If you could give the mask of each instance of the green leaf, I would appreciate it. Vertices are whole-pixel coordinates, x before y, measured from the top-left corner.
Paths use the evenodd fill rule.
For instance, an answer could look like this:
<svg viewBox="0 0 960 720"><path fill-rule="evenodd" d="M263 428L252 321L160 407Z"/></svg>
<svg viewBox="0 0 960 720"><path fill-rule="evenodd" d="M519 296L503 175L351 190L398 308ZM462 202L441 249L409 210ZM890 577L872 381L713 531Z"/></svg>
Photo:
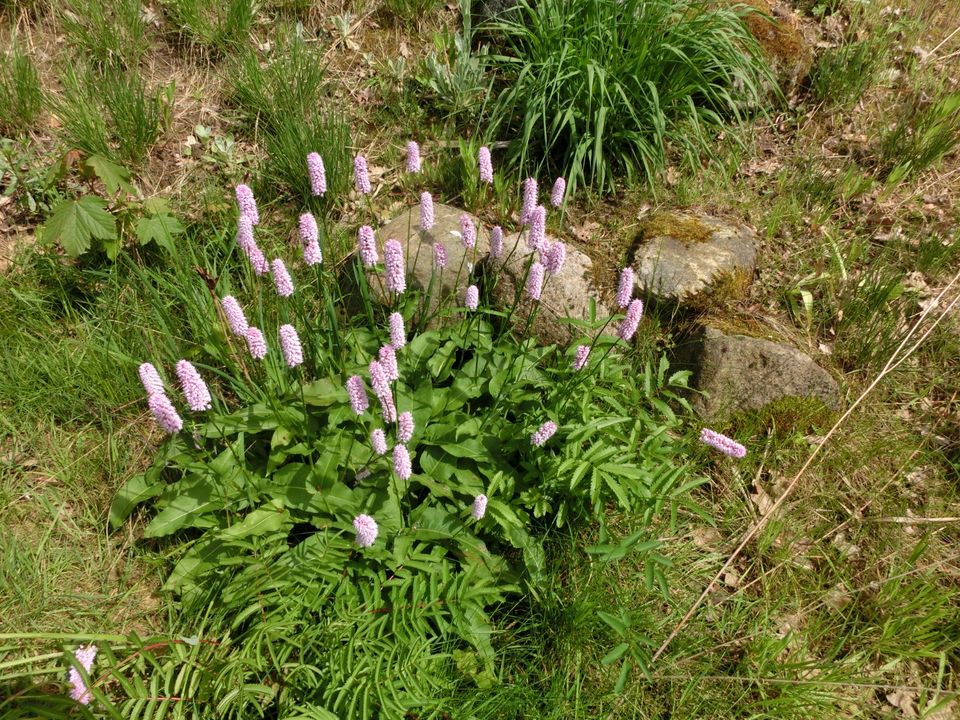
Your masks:
<svg viewBox="0 0 960 720"><path fill-rule="evenodd" d="M601 659L601 664L606 665L611 664L621 657L622 657L629 647L629 643L622 642Z"/></svg>
<svg viewBox="0 0 960 720"><path fill-rule="evenodd" d="M103 156L95 154L91 156L86 160L85 164L104 184L109 195L114 195L121 189L130 194L135 194L135 188L129 183L131 175L127 169L115 163Z"/></svg>
<svg viewBox="0 0 960 720"><path fill-rule="evenodd" d="M343 387L339 385L335 385L330 379L325 378L310 383L303 386L302 390L304 402L309 405L322 407L332 405L338 401L343 401L345 397L345 392Z"/></svg>
<svg viewBox="0 0 960 720"><path fill-rule="evenodd" d="M276 531L290 521L290 515L284 508L283 502L278 499L274 499L250 513L239 523L234 525L220 533L220 539L237 539L257 536Z"/></svg>
<svg viewBox="0 0 960 720"><path fill-rule="evenodd" d="M185 230L181 223L173 216L166 214L159 214L151 217L143 217L138 220L135 231L140 244L144 245L155 242L170 253L174 252L174 236L182 234Z"/></svg>
<svg viewBox="0 0 960 720"><path fill-rule="evenodd" d="M165 486L164 482L159 482L152 478L148 478L148 472L133 477L125 483L118 492L111 505L109 513L109 521L114 530L119 528L137 505L159 494Z"/></svg>
<svg viewBox="0 0 960 720"><path fill-rule="evenodd" d="M85 195L75 200L64 200L54 210L44 229L43 239L50 243L59 242L70 257L77 257L89 250L93 239L104 241L115 240L117 235L115 218L107 211L107 202L94 196Z"/></svg>
<svg viewBox="0 0 960 720"><path fill-rule="evenodd" d="M158 537L168 535L184 527L211 527L215 525L212 519L203 517L204 513L213 510L216 504L211 498L212 490L210 483L203 483L193 488L187 493L181 494L172 499L167 507L156 516L147 527L144 532L144 537Z"/></svg>

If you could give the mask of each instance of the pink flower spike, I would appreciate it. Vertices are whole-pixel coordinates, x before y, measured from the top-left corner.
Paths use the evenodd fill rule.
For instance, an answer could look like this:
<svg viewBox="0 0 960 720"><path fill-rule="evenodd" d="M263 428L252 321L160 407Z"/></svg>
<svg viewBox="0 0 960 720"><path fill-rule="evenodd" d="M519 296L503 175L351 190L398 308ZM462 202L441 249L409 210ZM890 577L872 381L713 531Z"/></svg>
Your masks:
<svg viewBox="0 0 960 720"><path fill-rule="evenodd" d="M159 394L163 394L165 390L163 382L154 366L150 363L142 363L137 370L142 384L147 395Z"/></svg>
<svg viewBox="0 0 960 720"><path fill-rule="evenodd" d="M389 317L389 327L391 344L396 351L405 346L406 342L405 328L403 316L398 312L393 312Z"/></svg>
<svg viewBox="0 0 960 720"><path fill-rule="evenodd" d="M389 424L395 423L397 420L397 411L392 394L388 393L387 395L379 398L381 405L381 415L384 423Z"/></svg>
<svg viewBox="0 0 960 720"><path fill-rule="evenodd" d="M620 324L618 328L618 336L625 341L629 341L635 333L638 327L642 316L643 304L641 300L637 299L631 301L627 309L625 318Z"/></svg>
<svg viewBox="0 0 960 720"><path fill-rule="evenodd" d="M322 263L322 252L319 243L313 242L303 247L303 256L305 264L312 267Z"/></svg>
<svg viewBox="0 0 960 720"><path fill-rule="evenodd" d="M566 257L566 247L563 242L557 241L550 246L546 253L545 264L546 270L552 274L556 274L560 272L564 264Z"/></svg>
<svg viewBox="0 0 960 720"><path fill-rule="evenodd" d="M255 200L252 191L248 185L241 184L236 187L236 198L239 210L241 215L249 217L252 225L259 225L259 216Z"/></svg>
<svg viewBox="0 0 960 720"><path fill-rule="evenodd" d="M502 256L504 249L503 231L501 226L496 226L491 230L490 253L493 258L498 258Z"/></svg>
<svg viewBox="0 0 960 720"><path fill-rule="evenodd" d="M407 443L412 439L415 429L414 419L411 412L407 411L399 414L397 422L398 427L397 432L398 440L402 443Z"/></svg>
<svg viewBox="0 0 960 720"><path fill-rule="evenodd" d="M374 360L369 363L368 369L370 376L371 385L377 397L382 399L391 396L389 381L385 370L382 364L378 360Z"/></svg>
<svg viewBox="0 0 960 720"><path fill-rule="evenodd" d="M477 232L470 216L465 213L460 215L460 225L461 237L464 247L468 249L474 248L477 237Z"/></svg>
<svg viewBox="0 0 960 720"><path fill-rule="evenodd" d="M546 421L532 434L531 439L532 445L539 447L543 446L555 433L557 430L557 425L551 421Z"/></svg>
<svg viewBox="0 0 960 720"><path fill-rule="evenodd" d="M403 444L399 444L394 447L393 453L394 471L400 480L408 480L412 474L412 465L408 450Z"/></svg>
<svg viewBox="0 0 960 720"><path fill-rule="evenodd" d="M361 155L356 155L354 162L355 186L358 193L363 194L369 194L371 191L371 187L367 165L365 157Z"/></svg>
<svg viewBox="0 0 960 720"><path fill-rule="evenodd" d="M537 203L538 186L536 180L532 178L527 178L524 183L523 188L523 199L521 209L520 219L521 223L526 224L530 222L535 207Z"/></svg>
<svg viewBox="0 0 960 720"><path fill-rule="evenodd" d="M266 355L268 349L262 332L254 326L250 326L246 333L246 338L249 352L254 359L263 359Z"/></svg>
<svg viewBox="0 0 960 720"><path fill-rule="evenodd" d="M634 270L630 267L626 267L621 271L616 298L617 305L621 308L626 308L630 303L633 292L635 279Z"/></svg>
<svg viewBox="0 0 960 720"><path fill-rule="evenodd" d="M731 457L739 459L745 457L747 450L743 445L726 436L709 429L703 427L700 437L700 441L710 446Z"/></svg>
<svg viewBox="0 0 960 720"><path fill-rule="evenodd" d="M572 365L574 371L580 371L585 367L588 361L591 348L586 345L579 345L575 353L575 356Z"/></svg>
<svg viewBox="0 0 960 720"><path fill-rule="evenodd" d="M551 204L555 207L559 207L563 202L566 189L566 180L562 177L558 177L554 184L551 195Z"/></svg>
<svg viewBox="0 0 960 720"><path fill-rule="evenodd" d="M323 196L327 189L327 184L324 164L320 155L316 152L312 152L307 155L307 164L311 185L311 191L314 196Z"/></svg>
<svg viewBox="0 0 960 720"><path fill-rule="evenodd" d="M168 433L172 434L180 431L183 426L183 422L165 393L153 393L148 396L148 406L160 427Z"/></svg>
<svg viewBox="0 0 960 720"><path fill-rule="evenodd" d="M186 360L180 360L176 366L176 373L180 382L183 393L192 411L197 412L211 409L212 405L211 397L206 384L194 366Z"/></svg>
<svg viewBox="0 0 960 720"><path fill-rule="evenodd" d="M487 146L482 146L479 150L478 154L479 172L481 182L492 184L494 179L492 163L490 151Z"/></svg>
<svg viewBox="0 0 960 720"><path fill-rule="evenodd" d="M250 262L255 275L261 276L270 272L270 266L268 262L259 247L254 243L246 248L247 256Z"/></svg>
<svg viewBox="0 0 960 720"><path fill-rule="evenodd" d="M420 202L420 226L422 230L428 231L433 227L435 220L434 206L431 194L425 191L421 193Z"/></svg>
<svg viewBox="0 0 960 720"><path fill-rule="evenodd" d="M437 241L433 244L434 260L435 268L442 269L446 267L448 259L446 249L442 242Z"/></svg>
<svg viewBox="0 0 960 720"><path fill-rule="evenodd" d="M346 381L346 390L353 410L358 416L363 414L369 408L369 401L362 378L358 375L353 375Z"/></svg>
<svg viewBox="0 0 960 720"><path fill-rule="evenodd" d="M301 343L296 329L291 324L285 324L279 327L280 342L283 355L288 367L293 368L303 364L303 353Z"/></svg>
<svg viewBox="0 0 960 720"><path fill-rule="evenodd" d="M371 227L366 225L360 227L358 231L358 250L362 263L367 267L373 267L378 261L378 256L374 232Z"/></svg>
<svg viewBox="0 0 960 720"><path fill-rule="evenodd" d="M477 285L470 285L466 290L464 303L467 310L474 311L477 309L479 302L479 291Z"/></svg>
<svg viewBox="0 0 960 720"><path fill-rule="evenodd" d="M238 220L236 239L237 244L245 253L249 254L249 248L255 245L255 243L252 219L247 215L241 214Z"/></svg>
<svg viewBox="0 0 960 720"><path fill-rule="evenodd" d="M404 267L403 249L399 241L395 239L388 239L384 245L384 253L386 274L385 281L386 291L401 294L406 290L406 279Z"/></svg>
<svg viewBox="0 0 960 720"><path fill-rule="evenodd" d="M544 282L545 272L545 266L539 262L535 262L531 265L527 281L526 290L529 297L533 300L539 300L541 296Z"/></svg>
<svg viewBox="0 0 960 720"><path fill-rule="evenodd" d="M479 521L485 516L488 500L486 496L482 494L476 496L471 507L471 515L473 519Z"/></svg>
<svg viewBox="0 0 960 720"><path fill-rule="evenodd" d="M378 429L372 430L370 437L371 445L373 450L377 455L382 456L386 454L388 449L387 444L386 437L383 429Z"/></svg>
<svg viewBox="0 0 960 720"><path fill-rule="evenodd" d="M85 683L79 671L75 668L71 667L68 674L68 680L71 685L70 698L84 705L88 705L93 698L92 693ZM84 670L89 678L98 649L94 644L87 647L81 646L75 649L74 656L77 662Z"/></svg>
<svg viewBox="0 0 960 720"><path fill-rule="evenodd" d="M294 287L292 279L289 274L282 259L277 258L272 261L271 266L273 274L276 291L280 297L289 297L293 295L294 291Z"/></svg>
<svg viewBox="0 0 960 720"><path fill-rule="evenodd" d="M411 140L407 144L406 167L406 171L409 173L417 173L421 172L421 163L420 150L419 146L416 142Z"/></svg>
<svg viewBox="0 0 960 720"><path fill-rule="evenodd" d="M379 363L383 370L386 377L390 383L399 379L399 373L395 349L391 345L387 344L382 346L379 351Z"/></svg>
<svg viewBox="0 0 960 720"><path fill-rule="evenodd" d="M231 331L236 336L245 336L249 326L239 302L232 296L225 296L221 302L224 314Z"/></svg>
<svg viewBox="0 0 960 720"><path fill-rule="evenodd" d="M318 227L316 220L312 214L308 212L300 215L299 220L299 235L302 245L305 246L318 241L319 234Z"/></svg>
<svg viewBox="0 0 960 720"><path fill-rule="evenodd" d="M546 238L545 234L546 226L546 208L542 205L537 205L531 213L528 238L527 242L531 250L545 252L546 248Z"/></svg>
<svg viewBox="0 0 960 720"><path fill-rule="evenodd" d="M356 534L355 543L362 548L367 548L372 546L375 542L378 535L378 525L371 516L364 514L354 517L353 524Z"/></svg>

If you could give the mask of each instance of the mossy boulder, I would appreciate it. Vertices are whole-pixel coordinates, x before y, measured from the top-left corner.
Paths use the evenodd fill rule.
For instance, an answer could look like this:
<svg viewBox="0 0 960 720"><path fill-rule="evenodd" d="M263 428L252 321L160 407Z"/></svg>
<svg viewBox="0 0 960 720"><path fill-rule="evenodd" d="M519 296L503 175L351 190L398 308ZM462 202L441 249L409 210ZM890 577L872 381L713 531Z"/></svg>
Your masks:
<svg viewBox="0 0 960 720"><path fill-rule="evenodd" d="M641 243L635 252L634 261L638 290L660 301L670 301L693 307L704 307L716 302L740 298L752 284L758 241L756 233L746 226L730 223L711 216L681 212L664 212L653 215L641 228Z"/></svg>
<svg viewBox="0 0 960 720"><path fill-rule="evenodd" d="M793 93L806 78L812 67L814 56L812 44L806 39L800 19L787 3L777 0L737 0L736 4L749 6L755 10L745 16L745 24L760 46L782 92L786 95Z"/></svg>

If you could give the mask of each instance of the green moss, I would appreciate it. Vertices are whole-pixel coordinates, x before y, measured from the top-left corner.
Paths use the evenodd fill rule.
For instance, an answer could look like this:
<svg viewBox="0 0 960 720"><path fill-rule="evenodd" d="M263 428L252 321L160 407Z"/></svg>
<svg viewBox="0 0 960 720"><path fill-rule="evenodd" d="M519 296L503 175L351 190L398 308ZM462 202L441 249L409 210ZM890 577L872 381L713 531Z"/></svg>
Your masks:
<svg viewBox="0 0 960 720"><path fill-rule="evenodd" d="M796 434L818 435L831 426L835 418L835 413L818 398L788 397L773 402L760 409L736 413L730 420L731 428L735 428L738 435L749 436L770 436L782 441Z"/></svg>
<svg viewBox="0 0 960 720"><path fill-rule="evenodd" d="M647 239L668 236L688 245L694 243L705 243L710 239L716 229L694 216L682 213L662 212L654 215L645 223L642 229L642 238Z"/></svg>

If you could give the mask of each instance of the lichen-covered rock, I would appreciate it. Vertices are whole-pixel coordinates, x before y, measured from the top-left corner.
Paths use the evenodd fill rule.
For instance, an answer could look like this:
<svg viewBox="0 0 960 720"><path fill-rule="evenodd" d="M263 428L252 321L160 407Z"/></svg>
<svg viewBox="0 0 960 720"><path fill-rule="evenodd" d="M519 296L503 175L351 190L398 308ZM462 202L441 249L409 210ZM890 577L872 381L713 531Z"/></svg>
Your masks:
<svg viewBox="0 0 960 720"><path fill-rule="evenodd" d="M471 284L470 269L484 259L489 252L489 234L482 226L477 217L451 206L434 203L434 224L428 232L420 228L420 208L419 204L404 212L376 231L378 256L383 260L383 244L389 239L396 239L403 245L408 287L427 291L434 277L430 298L431 311L437 307L441 299L453 295L461 301L466 288ZM476 247L470 251L464 247L460 234L460 219L463 214L468 214L477 231ZM444 271L434 271L434 243L442 243L446 249L447 263ZM382 284L373 273L367 273L372 294L380 301L388 300L384 294Z"/></svg>
<svg viewBox="0 0 960 720"><path fill-rule="evenodd" d="M519 287L521 299L514 317L515 322L524 323L535 306L540 304L531 329L542 343L566 344L585 333L581 330L564 319L590 320L591 300L596 300L596 318L604 318L611 313L600 299L591 281L592 263L590 257L568 245L566 259L559 273L554 275L548 273L539 304L527 297L524 286L527 264L532 252L526 245L526 234L517 233L504 238L504 252L501 258L490 258L488 262L492 271L489 277L498 276L492 288L492 302L496 307L506 310L512 306ZM553 238L547 237L548 242L554 242Z"/></svg>
<svg viewBox="0 0 960 720"><path fill-rule="evenodd" d="M801 351L791 346L761 338L737 334L728 334L708 325L702 327L686 342L680 346L676 364L693 370L692 387L707 394L693 396L692 405L704 418L713 418L738 411L758 409L778 400L795 397L817 399L834 409L838 400L838 386L832 376Z"/></svg>
<svg viewBox="0 0 960 720"><path fill-rule="evenodd" d="M756 10L745 17L745 24L760 46L775 78L784 94L789 96L805 80L811 69L813 61L813 47L804 34L800 20L788 4L779 0L737 0L738 4L750 6Z"/></svg>
<svg viewBox="0 0 960 720"><path fill-rule="evenodd" d="M642 232L644 241L635 253L634 264L638 289L659 299L683 303L690 303L709 295L721 286L727 291L744 291L752 281L758 242L756 233L743 225L732 225L713 217L676 212L659 213L646 222Z"/></svg>

